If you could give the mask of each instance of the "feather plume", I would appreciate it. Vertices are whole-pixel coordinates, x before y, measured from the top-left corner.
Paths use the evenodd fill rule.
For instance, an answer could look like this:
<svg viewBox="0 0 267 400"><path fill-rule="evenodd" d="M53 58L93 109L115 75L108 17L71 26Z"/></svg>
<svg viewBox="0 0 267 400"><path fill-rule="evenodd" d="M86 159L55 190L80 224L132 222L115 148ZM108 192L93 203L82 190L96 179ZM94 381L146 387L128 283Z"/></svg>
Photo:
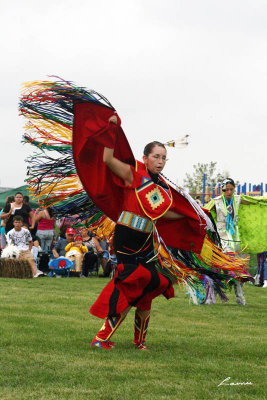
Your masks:
<svg viewBox="0 0 267 400"><path fill-rule="evenodd" d="M177 139L172 140L165 143L164 142L165 146L181 148L185 148L189 143L188 141L189 135L187 134Z"/></svg>

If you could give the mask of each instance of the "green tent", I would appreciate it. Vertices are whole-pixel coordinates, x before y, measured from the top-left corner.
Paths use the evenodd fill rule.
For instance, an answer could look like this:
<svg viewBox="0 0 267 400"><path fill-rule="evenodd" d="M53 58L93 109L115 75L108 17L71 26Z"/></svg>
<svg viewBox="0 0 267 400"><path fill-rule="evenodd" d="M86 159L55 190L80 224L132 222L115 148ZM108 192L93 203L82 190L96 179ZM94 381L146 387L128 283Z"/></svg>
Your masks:
<svg viewBox="0 0 267 400"><path fill-rule="evenodd" d="M29 193L25 184L24 186L22 186L0 193L0 209L2 209L5 205L6 200L8 196L12 195L14 196L17 192L21 192L24 195L28 195L29 197ZM38 203L37 201L33 201L30 195L30 205L32 208L36 208L38 207Z"/></svg>

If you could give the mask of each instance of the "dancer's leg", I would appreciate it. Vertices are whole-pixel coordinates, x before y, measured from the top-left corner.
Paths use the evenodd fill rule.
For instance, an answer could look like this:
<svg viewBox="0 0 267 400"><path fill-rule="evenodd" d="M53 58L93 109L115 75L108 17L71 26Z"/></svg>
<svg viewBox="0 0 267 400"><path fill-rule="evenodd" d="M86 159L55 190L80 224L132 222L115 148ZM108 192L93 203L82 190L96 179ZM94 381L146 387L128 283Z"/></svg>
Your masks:
<svg viewBox="0 0 267 400"><path fill-rule="evenodd" d="M128 306L124 311L114 317L108 317L105 321L103 325L98 333L93 340L90 346L103 348L107 349L111 349L114 345L115 344L109 340L118 328L125 318L131 307L132 306Z"/></svg>
<svg viewBox="0 0 267 400"><path fill-rule="evenodd" d="M243 287L242 286L240 282L235 282L234 285L235 292L236 296L236 300L237 304L245 306L247 305L244 295Z"/></svg>
<svg viewBox="0 0 267 400"><path fill-rule="evenodd" d="M137 347L141 350L147 350L146 346L145 345L145 338L147 333L148 325L150 317L150 310L141 310L137 308L135 314L134 335L134 342Z"/></svg>
<svg viewBox="0 0 267 400"><path fill-rule="evenodd" d="M207 276L205 276L205 283L204 281L206 293L205 299L203 303L204 304L214 304L216 303L216 299L214 289L213 283L212 279Z"/></svg>

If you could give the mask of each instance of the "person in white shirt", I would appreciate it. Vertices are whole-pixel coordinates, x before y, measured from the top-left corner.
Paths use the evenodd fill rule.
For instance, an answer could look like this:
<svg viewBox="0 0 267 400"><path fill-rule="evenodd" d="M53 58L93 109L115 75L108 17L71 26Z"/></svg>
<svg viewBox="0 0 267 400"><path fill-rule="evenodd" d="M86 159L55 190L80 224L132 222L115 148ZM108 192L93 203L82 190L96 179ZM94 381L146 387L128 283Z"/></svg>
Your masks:
<svg viewBox="0 0 267 400"><path fill-rule="evenodd" d="M19 252L19 259L28 261L31 267L34 279L41 275L43 275L43 273L37 269L34 258L31 252L31 250L33 243L31 235L28 229L22 227L23 223L23 219L22 216L16 216L16 214L13 218L13 222L14 228L10 230L7 234L7 242L10 243L10 242L18 248Z"/></svg>

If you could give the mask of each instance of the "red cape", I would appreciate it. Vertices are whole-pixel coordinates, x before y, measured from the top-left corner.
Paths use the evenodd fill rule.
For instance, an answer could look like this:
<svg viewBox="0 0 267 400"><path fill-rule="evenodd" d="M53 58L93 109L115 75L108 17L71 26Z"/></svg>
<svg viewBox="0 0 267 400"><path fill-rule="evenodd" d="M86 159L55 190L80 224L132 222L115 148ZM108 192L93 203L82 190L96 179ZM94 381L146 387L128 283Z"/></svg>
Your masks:
<svg viewBox="0 0 267 400"><path fill-rule="evenodd" d="M100 209L110 218L116 222L122 210L120 207L122 202L120 200L124 194L124 188L116 184L119 180L103 162L103 146L115 148L114 156L124 162L135 166L135 160L127 139L121 127L107 121L115 112L107 107L90 103L80 103L74 105L73 148L73 154L77 172L85 190L96 205ZM161 218L157 221L157 230L167 246L197 253L201 252L202 247L205 235L205 221L200 219L186 198L171 187L173 198L173 206L169 209L185 216L185 218L178 220L172 220Z"/></svg>

